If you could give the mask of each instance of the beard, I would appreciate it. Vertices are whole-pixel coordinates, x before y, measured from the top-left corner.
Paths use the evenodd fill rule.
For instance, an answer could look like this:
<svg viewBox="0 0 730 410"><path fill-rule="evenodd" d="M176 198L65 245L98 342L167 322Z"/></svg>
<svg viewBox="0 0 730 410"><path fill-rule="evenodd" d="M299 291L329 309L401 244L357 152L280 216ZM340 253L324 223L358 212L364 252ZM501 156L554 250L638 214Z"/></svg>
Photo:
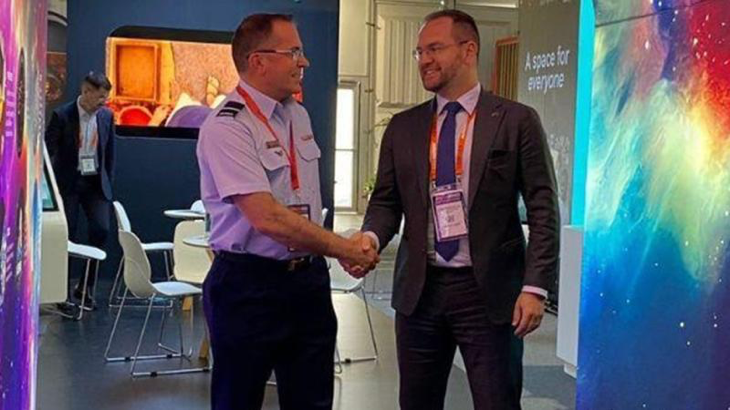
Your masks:
<svg viewBox="0 0 730 410"><path fill-rule="evenodd" d="M458 60L447 66L436 64L420 70L420 74L423 86L428 91L437 93L449 84L457 75L459 67L461 67L461 60ZM435 70L434 72L429 74L430 70Z"/></svg>

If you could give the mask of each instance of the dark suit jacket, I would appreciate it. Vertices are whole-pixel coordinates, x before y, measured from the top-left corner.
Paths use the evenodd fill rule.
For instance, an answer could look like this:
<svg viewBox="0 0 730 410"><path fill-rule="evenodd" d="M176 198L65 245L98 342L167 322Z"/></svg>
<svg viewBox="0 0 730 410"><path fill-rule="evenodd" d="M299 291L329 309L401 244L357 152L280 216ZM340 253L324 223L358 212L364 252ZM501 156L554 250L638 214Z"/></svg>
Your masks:
<svg viewBox="0 0 730 410"><path fill-rule="evenodd" d="M61 195L66 195L73 192L77 180L80 176L78 169L78 141L80 124L77 104L74 100L54 110L45 134L45 140ZM115 158L115 145L113 115L109 109L101 108L97 114L99 140L97 150L99 161L99 170L102 191L107 200L111 201L113 196L112 189Z"/></svg>
<svg viewBox="0 0 730 410"><path fill-rule="evenodd" d="M511 321L514 304L524 284L548 289L553 281L557 266L559 243L559 215L554 172L545 134L537 114L532 108L482 92L478 102L473 138L468 193L469 242L474 274L488 306L491 320L497 324ZM402 215L405 215L405 228L396 260L392 305L399 312L408 316L415 310L425 283L427 262L427 227L430 204L428 173L428 157L430 125L434 114L435 99L393 116L382 140L377 179L361 230L374 232L378 236L382 250L398 231ZM518 212L518 194L523 196L526 205L530 232L529 245L526 250Z"/></svg>

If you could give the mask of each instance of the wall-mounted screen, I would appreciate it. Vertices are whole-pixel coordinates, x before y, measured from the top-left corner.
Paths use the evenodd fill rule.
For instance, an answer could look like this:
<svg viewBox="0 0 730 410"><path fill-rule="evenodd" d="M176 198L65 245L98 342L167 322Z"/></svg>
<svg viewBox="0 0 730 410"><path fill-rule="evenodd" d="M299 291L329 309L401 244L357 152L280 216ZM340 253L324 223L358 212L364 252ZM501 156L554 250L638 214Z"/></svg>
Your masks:
<svg viewBox="0 0 730 410"><path fill-rule="evenodd" d="M231 57L230 33L158 29L139 27L125 27L112 33L106 43L106 58L107 74L113 84L108 105L114 113L118 134L127 135L195 137L198 129L207 115L237 84L238 76ZM174 130L160 130L155 128L177 128Z"/></svg>
<svg viewBox="0 0 730 410"><path fill-rule="evenodd" d="M206 117L238 84L239 76L232 60L230 44L232 33L207 31L170 29L143 27L123 27L113 32L106 42L106 71L112 83L112 88L108 105L114 113L118 134L186 138L196 138L198 129Z"/></svg>

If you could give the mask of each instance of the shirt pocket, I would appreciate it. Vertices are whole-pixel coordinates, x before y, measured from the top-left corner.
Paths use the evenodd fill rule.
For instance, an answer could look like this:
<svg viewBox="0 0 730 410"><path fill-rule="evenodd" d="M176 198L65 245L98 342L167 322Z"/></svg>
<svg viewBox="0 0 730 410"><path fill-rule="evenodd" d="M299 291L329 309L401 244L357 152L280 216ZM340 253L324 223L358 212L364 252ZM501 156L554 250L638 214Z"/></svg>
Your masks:
<svg viewBox="0 0 730 410"><path fill-rule="evenodd" d="M277 173L290 165L286 154L282 147L268 148L265 147L259 151L259 155L262 165L268 174Z"/></svg>
<svg viewBox="0 0 730 410"><path fill-rule="evenodd" d="M296 149L300 158L307 162L311 162L316 160L321 157L321 152L314 139L315 138L311 138L306 141L297 141Z"/></svg>

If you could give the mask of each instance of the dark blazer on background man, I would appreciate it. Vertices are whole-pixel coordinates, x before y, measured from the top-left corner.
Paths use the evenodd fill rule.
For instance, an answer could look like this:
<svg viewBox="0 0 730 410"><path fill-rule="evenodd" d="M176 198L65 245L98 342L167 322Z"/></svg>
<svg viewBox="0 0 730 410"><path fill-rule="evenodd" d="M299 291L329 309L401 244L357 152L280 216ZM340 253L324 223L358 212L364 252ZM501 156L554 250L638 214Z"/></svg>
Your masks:
<svg viewBox="0 0 730 410"><path fill-rule="evenodd" d="M74 189L76 181L81 175L77 170L78 166L78 143L80 123L76 99L54 110L49 124L47 128L45 138L47 147L61 195L70 194ZM114 171L114 132L113 113L108 109L104 107L97 112L97 119L99 139L97 149L99 164L99 173L101 181L101 187L104 197L111 202L113 196L112 187Z"/></svg>
<svg viewBox="0 0 730 410"><path fill-rule="evenodd" d="M468 193L468 210L469 242L474 275L488 307L490 320L497 324L510 323L515 303L524 285L550 289L557 268L559 240L559 219L557 193L552 161L544 132L536 112L527 106L494 96L482 90L478 103L473 135ZM427 261L427 234L428 214L431 210L428 179L430 130L436 104L435 99L395 115L391 120L383 138L376 182L361 230L375 232L383 249L398 231L402 215L405 215L405 227L396 259L392 305L400 313L408 316L415 310L425 284ZM520 194L524 197L530 230L527 250L518 212L518 198Z"/></svg>

